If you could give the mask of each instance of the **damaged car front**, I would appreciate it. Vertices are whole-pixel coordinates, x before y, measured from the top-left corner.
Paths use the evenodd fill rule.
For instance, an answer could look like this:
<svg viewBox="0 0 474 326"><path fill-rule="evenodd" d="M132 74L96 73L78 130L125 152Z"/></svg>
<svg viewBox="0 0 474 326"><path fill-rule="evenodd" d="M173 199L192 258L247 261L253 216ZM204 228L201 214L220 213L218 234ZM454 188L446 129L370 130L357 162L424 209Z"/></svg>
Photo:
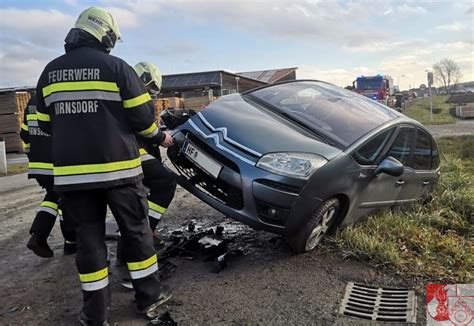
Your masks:
<svg viewBox="0 0 474 326"><path fill-rule="evenodd" d="M350 155L354 145L371 136L370 132L377 132L396 122L401 117L395 111L383 108L379 113L380 104L373 104L360 96L326 83L313 81L298 81L268 86L242 94L224 96L179 126L172 134L177 144L168 150L168 156L179 173L178 182L190 192L219 211L256 229L261 229L283 235L294 250L300 252L312 250L332 226L342 222L351 206L353 197L357 197L361 168Z"/></svg>

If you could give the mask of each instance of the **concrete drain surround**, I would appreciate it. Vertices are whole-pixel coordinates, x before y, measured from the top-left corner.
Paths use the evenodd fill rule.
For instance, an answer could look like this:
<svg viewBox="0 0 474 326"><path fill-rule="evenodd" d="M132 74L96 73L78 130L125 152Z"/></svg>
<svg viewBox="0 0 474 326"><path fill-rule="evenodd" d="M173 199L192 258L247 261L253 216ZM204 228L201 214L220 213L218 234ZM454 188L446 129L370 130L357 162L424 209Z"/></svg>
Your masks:
<svg viewBox="0 0 474 326"><path fill-rule="evenodd" d="M364 319L389 322L401 322L416 323L416 297L413 290L401 288L380 288L349 282L346 286L345 294L340 307L340 313L347 316Z"/></svg>

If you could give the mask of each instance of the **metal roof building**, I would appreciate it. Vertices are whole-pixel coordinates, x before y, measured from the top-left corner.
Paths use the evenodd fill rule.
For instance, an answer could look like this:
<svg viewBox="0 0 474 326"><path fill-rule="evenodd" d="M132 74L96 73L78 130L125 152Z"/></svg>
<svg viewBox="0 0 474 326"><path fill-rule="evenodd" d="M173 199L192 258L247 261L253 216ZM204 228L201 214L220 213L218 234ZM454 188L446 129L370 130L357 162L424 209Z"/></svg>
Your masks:
<svg viewBox="0 0 474 326"><path fill-rule="evenodd" d="M266 83L271 84L281 81L294 80L296 79L296 74L297 66L292 68L287 68L270 70L254 71L236 73L240 76L255 79Z"/></svg>
<svg viewBox="0 0 474 326"><path fill-rule="evenodd" d="M212 89L215 95L220 96L226 94L238 92L242 92L268 84L262 81L242 76L222 70L213 71L189 73L168 75L163 75L162 88L161 97L177 96L176 95L185 97L200 96L199 93Z"/></svg>

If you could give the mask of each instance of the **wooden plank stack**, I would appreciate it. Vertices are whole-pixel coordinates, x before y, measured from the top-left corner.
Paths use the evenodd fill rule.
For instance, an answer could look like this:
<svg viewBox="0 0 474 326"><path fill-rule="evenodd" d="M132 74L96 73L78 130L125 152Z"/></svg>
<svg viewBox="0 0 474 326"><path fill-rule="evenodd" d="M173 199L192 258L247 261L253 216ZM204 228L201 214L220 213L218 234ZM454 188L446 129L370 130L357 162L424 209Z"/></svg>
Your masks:
<svg viewBox="0 0 474 326"><path fill-rule="evenodd" d="M31 96L28 92L10 92L6 93L0 94L0 137L5 137L6 152L23 152L23 146L19 134L22 122L24 109Z"/></svg>
<svg viewBox="0 0 474 326"><path fill-rule="evenodd" d="M161 98L156 100L155 103L155 114L157 118L157 121L159 121L161 112L166 109L169 108L180 108L184 107L183 105L183 101L181 98L175 97L170 97L168 98Z"/></svg>
<svg viewBox="0 0 474 326"><path fill-rule="evenodd" d="M470 103L465 105L460 106L456 106L455 113L456 116L461 118L464 119L470 118L474 118L474 103Z"/></svg>
<svg viewBox="0 0 474 326"><path fill-rule="evenodd" d="M202 111L205 107L211 103L208 96L204 96L200 97L196 97L188 98L183 99L184 105L185 108L194 110L197 112ZM213 99L214 101L218 98L214 97Z"/></svg>

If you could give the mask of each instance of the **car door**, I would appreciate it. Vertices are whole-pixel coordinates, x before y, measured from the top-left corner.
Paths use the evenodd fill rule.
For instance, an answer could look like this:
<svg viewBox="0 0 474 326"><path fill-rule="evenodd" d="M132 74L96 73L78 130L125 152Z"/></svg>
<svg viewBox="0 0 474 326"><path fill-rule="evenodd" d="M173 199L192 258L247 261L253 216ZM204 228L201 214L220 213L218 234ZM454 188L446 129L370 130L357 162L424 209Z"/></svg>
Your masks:
<svg viewBox="0 0 474 326"><path fill-rule="evenodd" d="M390 156L401 162L404 166L404 171L401 176L394 178L394 186L398 189L396 203L397 204L409 203L415 200L420 192L422 186L418 183L416 172L411 165L413 153L413 149L416 139L416 130L414 126L406 125L402 125L400 128L396 137L389 149L384 156L385 158Z"/></svg>
<svg viewBox="0 0 474 326"><path fill-rule="evenodd" d="M395 133L396 127L383 131L358 148L352 155L353 158L360 166L359 180L357 188L357 207L365 212L369 209L391 206L395 205L400 189L396 184L397 178L383 173L376 176L374 172L377 167L377 163Z"/></svg>
<svg viewBox="0 0 474 326"><path fill-rule="evenodd" d="M420 128L416 127L416 140L411 160L408 164L409 176L407 176L408 181L411 185L406 192L401 192L398 201L400 203L408 203L419 200L421 198L427 198L431 192L433 188L437 178L436 170L439 165L439 157L437 153L438 151L435 142L429 134Z"/></svg>

